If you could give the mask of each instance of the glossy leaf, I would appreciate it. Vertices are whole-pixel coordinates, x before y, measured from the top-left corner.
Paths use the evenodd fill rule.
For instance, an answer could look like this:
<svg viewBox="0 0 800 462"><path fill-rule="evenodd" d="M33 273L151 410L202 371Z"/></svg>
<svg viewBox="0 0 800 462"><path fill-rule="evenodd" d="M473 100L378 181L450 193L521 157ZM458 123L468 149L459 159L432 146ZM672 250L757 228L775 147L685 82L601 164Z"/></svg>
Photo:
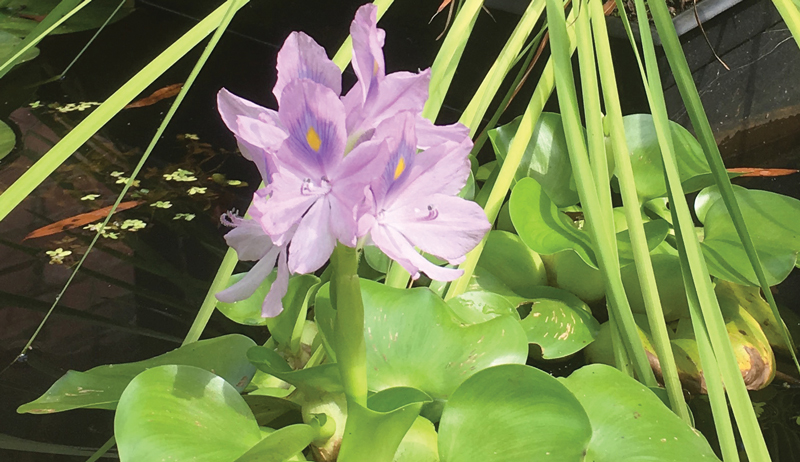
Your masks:
<svg viewBox="0 0 800 462"><path fill-rule="evenodd" d="M445 405L439 427L439 452L442 462L517 462L539 460L572 462L581 460L593 431L585 411L572 393L556 379L542 371L525 365L501 365L480 371L465 381L453 394Z"/></svg>
<svg viewBox="0 0 800 462"><path fill-rule="evenodd" d="M682 276L679 257L665 254L657 254L651 256L652 263L657 285L658 295L661 301L664 317L667 322L673 321L679 318L689 316L689 311L686 290ZM641 286L635 265L630 265L621 269L621 276L630 305L633 312L642 314L646 312Z"/></svg>
<svg viewBox="0 0 800 462"><path fill-rule="evenodd" d="M35 401L23 405L18 408L19 413L45 414L80 408L115 409L120 396L133 378L145 370L163 365L183 365L197 367L214 372L240 391L247 385L255 372L255 368L247 360L245 353L256 344L250 338L237 334L232 334L192 343L162 355L147 360L131 363L98 366L85 372L70 371L51 386L47 392Z"/></svg>
<svg viewBox="0 0 800 462"><path fill-rule="evenodd" d="M217 307L226 317L240 324L259 326L267 326L271 335L279 345L288 346L291 340L299 315L304 312L306 296L319 281L315 275L295 275L290 277L287 292L282 301L285 310L273 318L261 318L262 304L274 281L277 273L273 271L264 281L250 298L241 301L232 303L217 302ZM242 273L231 276L228 286L232 285L240 280L247 273Z"/></svg>
<svg viewBox="0 0 800 462"><path fill-rule="evenodd" d="M514 363L523 364L527 356L527 339L517 320L508 316L502 316L482 323L465 326L458 322L445 302L426 287L407 290L391 288L371 281L362 280L361 284L365 315L365 339L366 343L368 383L371 390L379 390L399 386L408 386L416 388L435 398L446 398L465 379L478 371L495 364ZM330 304L328 286L323 286L317 295L315 311L318 325L326 340L331 343L335 313Z"/></svg>
<svg viewBox="0 0 800 462"><path fill-rule="evenodd" d="M536 293L525 301L531 304L529 313L521 320L521 324L525 331L529 343L540 345L543 359L552 359L564 357L577 352L589 345L597 336L600 327L598 322L592 315L588 306L574 295L566 291L546 286L536 288Z"/></svg>
<svg viewBox="0 0 800 462"><path fill-rule="evenodd" d="M524 293L529 287L547 285L547 275L541 257L522 241L519 236L508 232L494 230L489 233L484 249L478 262L477 266L486 270L499 279L512 290L518 293Z"/></svg>
<svg viewBox="0 0 800 462"><path fill-rule="evenodd" d="M6 123L0 122L0 160L1 160L12 151L16 143L16 136L14 132Z"/></svg>
<svg viewBox="0 0 800 462"><path fill-rule="evenodd" d="M395 454L393 462L439 462L438 447L438 435L434 426L429 420L421 416L418 416L402 440Z"/></svg>
<svg viewBox="0 0 800 462"><path fill-rule="evenodd" d="M596 364L583 367L561 381L581 403L591 422L592 434L586 458L597 462L610 462L644 460L656 462L713 461L718 460L702 435L684 423L678 416L668 409L658 397L645 386L616 369L605 365Z"/></svg>
<svg viewBox="0 0 800 462"><path fill-rule="evenodd" d="M309 425L303 424L296 424L282 428L271 433L233 462L282 462L292 460L306 460L300 453L308 446L317 435L317 431Z"/></svg>
<svg viewBox="0 0 800 462"><path fill-rule="evenodd" d="M18 51L14 48L19 45L23 40L18 37L0 28L0 63L13 56ZM15 65L17 65L35 58L39 55L39 49L34 47L28 50L17 59ZM3 154L0 154L0 158L2 158Z"/></svg>
<svg viewBox="0 0 800 462"><path fill-rule="evenodd" d="M784 280L795 266L800 248L800 233L796 230L800 221L800 200L767 191L752 190L736 187L734 191L764 268L769 284L774 285ZM725 280L739 284L758 286L754 272L725 206L724 202L720 200L715 186L701 191L695 203L695 208L699 217L705 226L702 249L711 274Z"/></svg>
<svg viewBox="0 0 800 462"><path fill-rule="evenodd" d="M385 389L369 397L366 408L348 399L348 417L344 433L349 436L343 440L339 455L339 460L372 461L391 460L406 433L417 418L423 403L432 401L429 396L417 389L406 387L398 387Z"/></svg>
<svg viewBox="0 0 800 462"><path fill-rule="evenodd" d="M547 255L553 254L563 250L572 249L588 264L593 267L597 267L591 241L587 234L573 226L571 219L559 211L556 205L547 195L537 181L531 178L524 178L517 183L512 192L509 204L511 219L521 238L531 249L540 254Z"/></svg>
<svg viewBox="0 0 800 462"><path fill-rule="evenodd" d="M261 346L255 346L247 351L247 358L260 370L293 385L308 395L318 395L326 393L335 393L343 391L338 365L334 364L325 364L305 369L293 370L288 364L285 359L272 349Z"/></svg>
<svg viewBox="0 0 800 462"><path fill-rule="evenodd" d="M527 176L538 181L546 195L559 207L571 206L578 203L579 199L573 176L562 122L560 114L543 112L537 120L530 140L524 151L523 157L517 169L514 179L518 182ZM521 121L521 116L505 125L489 131L489 136L499 163L503 162Z"/></svg>
<svg viewBox="0 0 800 462"><path fill-rule="evenodd" d="M492 292L480 291L470 291L448 300L447 304L459 320L465 324L478 324L500 316L510 316L519 319L519 315L514 304L502 295Z"/></svg>
<svg viewBox="0 0 800 462"><path fill-rule="evenodd" d="M658 197L662 197L667 195L660 150L652 117L650 114L632 114L623 117L626 139L631 158L631 165L635 178L637 192L642 202ZM671 120L669 124L677 159L680 178L686 192L692 192L714 183L710 175L710 171L699 143L687 130Z"/></svg>

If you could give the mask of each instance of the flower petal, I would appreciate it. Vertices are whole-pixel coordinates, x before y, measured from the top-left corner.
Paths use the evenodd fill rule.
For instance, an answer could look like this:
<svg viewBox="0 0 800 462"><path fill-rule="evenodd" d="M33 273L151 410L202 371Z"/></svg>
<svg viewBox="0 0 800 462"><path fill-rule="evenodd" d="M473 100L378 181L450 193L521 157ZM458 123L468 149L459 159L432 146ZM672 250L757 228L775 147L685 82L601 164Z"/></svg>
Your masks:
<svg viewBox="0 0 800 462"><path fill-rule="evenodd" d="M279 126L279 117L276 111L258 105L248 100L235 95L223 87L217 94L217 100L218 110L224 122L231 131L236 132L237 128L237 117L244 116Z"/></svg>
<svg viewBox="0 0 800 462"><path fill-rule="evenodd" d="M300 222L289 247L289 270L293 273L307 274L316 271L326 262L332 253L336 242L331 230L331 210L327 199L321 199L312 206Z"/></svg>
<svg viewBox="0 0 800 462"><path fill-rule="evenodd" d="M421 150L425 150L448 141L452 141L461 143L469 139L469 129L464 124L458 123L443 126L435 125L429 120L421 116L421 114L417 114L416 119L416 126L417 148Z"/></svg>
<svg viewBox="0 0 800 462"><path fill-rule="evenodd" d="M462 143L446 142L418 154L401 189L391 191L390 197L386 199L387 206L402 195L406 197L428 197L434 194L456 195L465 186L471 168L468 156L473 143L468 139Z"/></svg>
<svg viewBox="0 0 800 462"><path fill-rule="evenodd" d="M366 99L371 91L376 91L378 83L385 75L385 69L384 58L382 50L385 32L377 28L377 6L373 4L366 4L359 8L351 25L350 31L353 42L353 56L352 63L354 71L358 78L361 89L362 98Z"/></svg>
<svg viewBox="0 0 800 462"><path fill-rule="evenodd" d="M272 241L262 228L259 222L252 219L240 220L236 227L227 233L224 237L228 245L236 250L239 261L253 261L262 259L274 247Z"/></svg>
<svg viewBox="0 0 800 462"><path fill-rule="evenodd" d="M268 252L254 265L242 279L230 287L216 294L216 298L221 301L227 303L231 303L247 299L253 295L257 289L272 271L275 265L275 260L279 253L280 247L274 247Z"/></svg>
<svg viewBox="0 0 800 462"><path fill-rule="evenodd" d="M396 72L388 75L380 82L378 91L371 91L365 97L362 88L358 85L354 86L342 99L347 113L347 134L359 133L378 126L382 121L391 118L404 111L415 113L421 112L428 97L428 86L430 79L430 68L417 74L406 72Z"/></svg>
<svg viewBox="0 0 800 462"><path fill-rule="evenodd" d="M287 266L286 248L282 248L278 257L276 278L265 298L262 305L262 317L274 317L280 314L283 310L282 299L286 294L288 290L289 272Z"/></svg>
<svg viewBox="0 0 800 462"><path fill-rule="evenodd" d="M457 261L476 246L491 227L482 208L475 203L455 196L437 194L432 196L415 198L398 207L385 211L383 215L378 217L379 223L398 231L412 244L425 252L450 261Z"/></svg>
<svg viewBox="0 0 800 462"><path fill-rule="evenodd" d="M301 193L304 181L289 170L281 170L273 176L271 186L272 194L269 199L265 199L255 194L252 204L252 209L260 214L258 220L264 230L272 239L275 245L284 245L291 238L290 231L303 217L306 212L313 204L319 200L319 196L311 195L305 195Z"/></svg>
<svg viewBox="0 0 800 462"><path fill-rule="evenodd" d="M298 170L318 171L325 175L329 169L340 162L344 152L346 140L344 106L333 91L326 87L306 79L301 79L288 84L282 92L279 114L281 122L290 135L276 155L280 164ZM312 178L316 181L320 178Z"/></svg>
<svg viewBox="0 0 800 462"><path fill-rule="evenodd" d="M278 78L272 92L280 103L282 94L286 86L298 79L308 79L331 89L337 96L341 94L341 71L338 66L329 59L324 49L310 37L303 32L292 32L287 38L278 54L277 61Z"/></svg>
<svg viewBox="0 0 800 462"><path fill-rule="evenodd" d="M418 279L420 271L424 272L429 278L440 281L451 281L456 279L463 274L463 270L444 268L435 265L419 254L403 235L399 232L387 226L376 225L371 231L370 235L372 240L385 254L398 263L407 271L411 274L413 279Z"/></svg>

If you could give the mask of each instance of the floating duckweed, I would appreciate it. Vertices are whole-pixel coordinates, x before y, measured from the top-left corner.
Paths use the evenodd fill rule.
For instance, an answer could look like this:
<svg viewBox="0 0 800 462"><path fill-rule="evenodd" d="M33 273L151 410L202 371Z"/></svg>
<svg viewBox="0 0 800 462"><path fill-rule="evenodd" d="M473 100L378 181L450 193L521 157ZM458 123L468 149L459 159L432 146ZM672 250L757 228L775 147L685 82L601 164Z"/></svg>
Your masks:
<svg viewBox="0 0 800 462"><path fill-rule="evenodd" d="M45 252L50 258L50 264L63 264L63 259L68 256L72 254L72 251L66 250L59 248Z"/></svg>
<svg viewBox="0 0 800 462"><path fill-rule="evenodd" d="M88 194L80 198L81 201L91 201L95 200L100 197L100 194Z"/></svg>
<svg viewBox="0 0 800 462"><path fill-rule="evenodd" d="M30 103L29 104L30 107L34 109L38 108L43 106L42 102L38 100L37 101Z"/></svg>
<svg viewBox="0 0 800 462"><path fill-rule="evenodd" d="M79 103L69 103L63 106L56 106L55 109L62 113L65 113L73 111L83 111L93 106L98 106L101 104L97 102L81 102Z"/></svg>
<svg viewBox="0 0 800 462"><path fill-rule="evenodd" d="M125 174L124 172L120 171L114 171L110 173L110 176L115 177L120 177Z"/></svg>
<svg viewBox="0 0 800 462"><path fill-rule="evenodd" d="M88 230L95 232L101 231L102 233L103 228L102 223L95 223L87 225L82 228Z"/></svg>
<svg viewBox="0 0 800 462"><path fill-rule="evenodd" d="M242 181L238 180L228 180L227 183L228 185L233 186L238 186L242 185Z"/></svg>
<svg viewBox="0 0 800 462"><path fill-rule="evenodd" d="M187 213L178 213L173 217L173 221L174 220L184 219L186 221L190 221L194 219L195 218L195 214Z"/></svg>
<svg viewBox="0 0 800 462"><path fill-rule="evenodd" d="M146 227L146 223L141 220L135 219L128 219L123 222L120 227L121 229L126 230L133 232Z"/></svg>
<svg viewBox="0 0 800 462"><path fill-rule="evenodd" d="M199 140L199 139L198 135L189 133L187 133L183 135L186 139L195 140Z"/></svg>
<svg viewBox="0 0 800 462"><path fill-rule="evenodd" d="M186 192L190 195L201 194L205 194L207 189L206 187L192 187Z"/></svg>
<svg viewBox="0 0 800 462"><path fill-rule="evenodd" d="M130 179L131 178L121 176L117 178L116 184L123 184L127 183ZM136 187L140 186L140 180L133 180L131 186Z"/></svg>
<svg viewBox="0 0 800 462"><path fill-rule="evenodd" d="M184 169L179 169L174 172L170 174L164 174L163 176L166 180L171 181L177 181L181 182L196 181L197 179L192 172Z"/></svg>
<svg viewBox="0 0 800 462"><path fill-rule="evenodd" d="M149 206L154 207L166 209L172 207L172 205L170 201L157 201Z"/></svg>

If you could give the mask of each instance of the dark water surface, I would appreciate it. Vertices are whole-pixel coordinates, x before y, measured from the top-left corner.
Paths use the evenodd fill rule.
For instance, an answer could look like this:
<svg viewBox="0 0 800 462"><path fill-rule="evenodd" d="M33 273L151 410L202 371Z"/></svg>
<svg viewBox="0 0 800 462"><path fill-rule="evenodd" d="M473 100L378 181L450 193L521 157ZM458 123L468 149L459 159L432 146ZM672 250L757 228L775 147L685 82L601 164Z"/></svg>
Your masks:
<svg viewBox="0 0 800 462"><path fill-rule="evenodd" d="M139 188L132 188L125 200L142 203L115 216L114 236L101 239L26 356L0 375L0 433L39 442L97 448L113 434L113 412L84 410L44 416L17 415L16 407L39 396L68 369L83 370L102 364L141 360L177 347L187 331L226 249L218 218L226 209L245 209L259 180L256 170L236 152L233 139L216 114L215 93L222 87L265 106L277 107L271 91L275 81L275 55L291 30L305 30L333 55L348 33L349 24L361 1L313 1L267 2L254 0L239 12L141 173ZM26 234L54 222L111 205L123 186L115 182L132 170L173 99L145 107L124 110L64 164L0 224L0 369L11 363L29 339L87 246L93 232L81 228L25 240ZM182 33L219 4L215 1L150 0L136 2L136 11L107 28L61 81L36 85L62 71L92 36L93 30L47 38L39 45L41 55L0 79L0 118L16 130L18 148L0 162L0 189L6 188L92 110L59 112L68 103L101 102ZM440 44L435 40L444 27L444 14L428 24L440 1L397 0L380 24L387 32L385 51L388 71L428 68ZM438 122L454 123L516 23L516 15L492 8L493 19L482 13ZM739 135L758 142L730 144L731 166L800 168L798 113L781 116L772 130L767 123ZM202 50L198 47L156 81L143 95L183 81ZM239 331L262 343L268 333L234 324L217 313L206 328L206 337ZM799 197L798 177L747 180L741 184ZM81 461L87 458L0 450L0 460L31 461ZM799 284L795 276L778 289L780 302L797 311L797 292L783 287ZM514 102L502 122L522 113L531 85ZM640 107L640 91L622 86L630 107ZM184 168L195 181L175 181L163 176ZM45 252L60 249L73 252L57 263ZM128 220L138 220L147 226L135 231L121 226ZM798 441L796 430L782 421L781 431ZM620 61L628 59L623 43L615 41ZM344 74L345 89L355 81L351 71ZM784 103L786 107L800 106L800 97ZM156 202L172 204L169 208L153 207ZM488 149L480 157L493 158ZM189 195L190 188L206 188Z"/></svg>

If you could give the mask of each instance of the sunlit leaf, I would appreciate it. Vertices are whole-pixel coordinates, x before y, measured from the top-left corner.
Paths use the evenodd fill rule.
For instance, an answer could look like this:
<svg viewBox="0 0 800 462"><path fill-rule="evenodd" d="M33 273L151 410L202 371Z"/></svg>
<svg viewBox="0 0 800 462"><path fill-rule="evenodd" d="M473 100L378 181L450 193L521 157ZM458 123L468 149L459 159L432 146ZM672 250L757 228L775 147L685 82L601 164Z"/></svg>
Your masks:
<svg viewBox="0 0 800 462"><path fill-rule="evenodd" d="M162 355L147 360L131 363L98 366L85 372L70 371L51 386L49 390L36 400L18 407L17 413L45 414L80 408L115 409L122 393L136 375L150 368L163 365L180 365L193 366L214 372L238 390L243 390L255 372L255 368L246 360L246 351L256 344L249 338L236 334L232 334L192 343Z"/></svg>
<svg viewBox="0 0 800 462"><path fill-rule="evenodd" d="M576 397L556 379L543 371L525 365L501 365L480 371L465 381L453 394L445 405L439 427L439 452L442 462L474 462L541 461L580 461L593 432L588 417Z"/></svg>
<svg viewBox="0 0 800 462"><path fill-rule="evenodd" d="M610 462L644 460L657 462L714 461L718 460L702 435L690 427L664 405L662 401L645 386L615 368L603 365L587 365L560 381L577 397L591 422L592 434L585 459L597 462Z"/></svg>

